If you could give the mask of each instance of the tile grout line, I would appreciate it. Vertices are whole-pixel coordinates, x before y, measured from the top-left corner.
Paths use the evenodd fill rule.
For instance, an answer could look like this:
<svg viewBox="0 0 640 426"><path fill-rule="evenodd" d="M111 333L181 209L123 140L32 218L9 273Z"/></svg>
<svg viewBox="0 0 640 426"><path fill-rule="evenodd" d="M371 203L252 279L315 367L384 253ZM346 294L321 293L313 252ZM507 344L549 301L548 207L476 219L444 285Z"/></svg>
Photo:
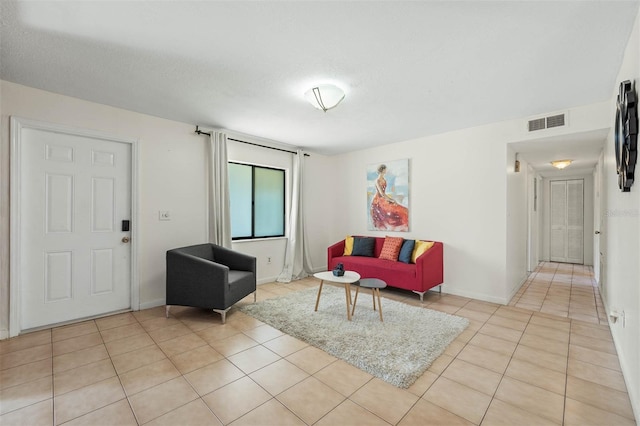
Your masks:
<svg viewBox="0 0 640 426"><path fill-rule="evenodd" d="M161 414L148 421L152 421L169 413L185 406L198 399L202 401L205 406L220 423L224 425L224 423L209 406L203 399L203 397L194 387L194 386L177 367L174 362L163 349L159 346L158 342L149 335L149 336L154 343L157 348L164 354L166 358L171 364L178 372L180 376L190 387L197 396L197 399L189 401L182 405L173 409L166 413ZM198 335L181 320L174 314L169 313L169 318L174 318L187 328L192 333ZM207 345L217 352L210 344L209 342L203 339ZM148 389L151 389L160 385L162 385L158 384ZM131 406L132 411L135 416L135 411L133 410L133 406ZM227 384L229 384L234 382L240 379L237 379ZM227 357L221 354L226 361ZM209 365L215 364L217 361L216 362L208 364ZM136 421L140 424L138 420L136 415ZM143 328L142 323L136 318L140 323ZM148 335L148 332L145 328L145 331ZM245 377L249 377L245 373ZM146 389L138 393L146 391ZM200 368L205 368L205 366ZM129 399L128 394L127 397Z"/></svg>
<svg viewBox="0 0 640 426"><path fill-rule="evenodd" d="M515 351L521 344L522 338L524 337L524 333L526 329L531 322L531 320L533 316L536 312L529 309L526 310L530 312L532 312L531 313L527 322L527 327L523 330L521 335L516 344L516 347L511 355L511 356L503 373L499 383L495 390L487 408L484 413L482 421L483 421L486 416L488 409L495 398L495 396L500 385L502 383L508 369L512 362L514 357ZM568 380L569 372L568 374L569 360L569 353L567 353L567 363L566 365L567 371L565 375L565 387L564 391L563 410L563 422L565 421L566 411L566 404L567 398L568 398L566 394L568 386ZM443 377L442 373L446 370L457 357L462 350L467 347L470 343L471 339L480 333L480 328L473 333L472 337L465 342L461 350L457 352L456 356L453 357L451 362L443 369L441 373L438 374L438 378ZM570 349L572 339L573 331L573 324L577 322L578 321L582 322L582 321L568 317L569 323L569 340L567 344L568 345L568 349ZM52 346L51 363L52 361L51 370L51 374L52 378L52 382L54 378L53 373L53 333L51 329L50 331L49 338ZM424 399L420 396L419 395L417 400L402 417L400 421L407 416L407 415L420 400L420 399ZM575 266L572 266L572 274L570 288L570 295L573 289L573 283L575 276ZM463 305L457 308L456 312L457 312L466 307L473 301L471 300L467 300ZM55 406L53 398L54 398L55 390L53 382L52 384L52 404L54 404L54 425L55 423ZM152 342L153 340L155 346L159 348L163 353L166 357L167 355L163 349L159 347L158 343L154 340L152 338ZM493 312L493 314L487 320L483 322L483 325L487 323L492 317L496 315L497 310ZM113 365L113 361L110 354L107 349L107 353L111 362L111 363L115 371L115 366ZM423 394L424 395L431 387L435 381L435 379L427 388ZM102 344L106 346L102 337L102 335L101 330L97 329L100 333ZM343 404L346 399L350 400L350 396L346 396L343 400L344 401L337 405ZM120 379L120 375L116 372L116 374L118 377L120 382L123 389L124 391L124 387ZM364 386L372 380L370 378L369 381L364 384L358 388L358 390L362 388ZM183 322L179 318L175 318L179 321L188 328L190 328ZM140 320L136 317L134 316L138 324L141 325L141 324ZM134 413L133 408L130 404L130 408L135 418L135 411ZM332 410L325 414L322 418L323 418L327 415L333 411L333 408ZM594 292L590 293L596 298L597 294ZM280 403L281 403L275 396L270 399L275 399ZM255 407L255 408L244 414L243 415L243 416L247 414L253 410L258 407ZM557 267L554 273L554 278L557 273ZM596 364L592 364L603 368L609 368L607 367L603 367ZM319 370L318 371L324 370L323 369L328 367L328 365ZM310 377L314 377L317 372L316 372L312 375L310 375ZM248 374L245 374L244 377L248 377L251 379ZM257 343L262 347L264 343ZM169 357L170 363L171 361L175 368L175 364L173 364L173 362ZM177 407L170 411L173 411L181 407ZM548 292L551 287L550 286L547 290L547 294L549 293ZM211 347L210 343L208 342L207 341L207 345ZM285 359L285 357L280 356L280 359ZM586 404L596 408L598 408L590 404ZM125 396L129 399L128 394L127 396L125 391ZM405 301L406 298L404 298L400 301ZM189 329L191 332L195 333L193 330ZM180 374L183 378L185 376L180 373ZM353 393L357 392L357 390L350 394L353 395ZM576 292L579 287L580 286L576 287ZM145 332L148 336L148 333L145 329ZM590 364L592 363L588 361L584 361L589 363ZM198 398L202 400L202 397L198 396L200 397ZM287 408L287 410L291 412L292 411ZM85 415L90 413L86 413L82 415ZM262 387L259 383L258 386ZM591 287L595 288L597 287L593 286ZM271 339L267 341L270 341L274 339ZM265 368L267 366L265 366L261 368ZM211 411L210 407L208 411ZM227 359L226 355L224 358ZM597 302L596 304L596 309L597 307ZM612 371L616 371L614 370L612 369ZM296 414L292 412L294 415ZM297 415L295 416L299 418ZM297 352L296 350L294 353ZM507 306L510 307L512 306ZM95 324L95 319L94 322ZM260 370L255 370L258 371ZM518 379L513 379L516 380ZM412 394L415 395L417 394ZM265 403L261 404L262 405ZM336 408L335 406L334 409ZM92 410L95 411L97 410ZM137 417L136 420L137 422Z"/></svg>
<svg viewBox="0 0 640 426"><path fill-rule="evenodd" d="M276 395L273 395L259 383L254 380L250 376L250 374L254 373L275 363L281 360L286 360L286 357L281 356L281 355L273 352L281 358L278 360L268 364L251 373L246 373L237 366L230 361L226 355L222 354L223 358L229 362L241 371L244 375L244 376L234 380L224 385L219 388L214 390L207 394L208 395L227 386L240 380L246 377L262 389L272 397L263 403L243 414L239 417L232 421L235 421L250 413L252 411L267 403L272 400L275 400L284 407L295 416L305 423L299 416L287 407L278 399ZM210 412L219 420L221 424L225 424L219 417L209 406L203 399L204 395L201 396L193 386L193 385L177 368L171 359L167 357L178 371L185 381L187 381L194 391L198 396L198 399L202 400L202 401ZM250 336L245 333L246 330L242 330L237 334L242 334L246 336L255 341L257 345L252 347L261 346L268 350L273 351L268 348L264 346L264 343L274 340L282 336L279 336L269 339L264 342L260 342L256 341ZM191 332L195 334L196 333L192 330L177 317L173 317L186 326ZM211 347L214 351L216 350L209 342L205 341L207 346ZM291 355L304 349L304 347L293 352L287 356ZM281 393L289 389L296 385L292 385L286 389L281 392ZM232 354L233 355L243 352L245 350ZM260 327L261 326L250 328L253 329ZM217 361L208 365L214 364L219 361ZM171 411L173 411L181 407L178 407ZM309 375L309 377L313 377L313 375ZM161 347L160 350L164 352ZM295 291L294 289L290 291ZM219 340L224 340L223 338ZM247 350L252 348L248 348ZM269 324L264 324L267 325ZM232 337L234 336L229 336ZM166 352L165 355L166 357ZM169 413L164 413L167 414Z"/></svg>
<svg viewBox="0 0 640 426"><path fill-rule="evenodd" d="M527 326L523 330L521 335L508 362L503 373L502 374L499 382L494 391L488 406L479 424L482 424L491 405L496 398L495 396L499 388L502 383L508 369L512 361L516 351L524 335L524 333L530 322L533 317L533 313L529 316L529 320L527 322ZM517 407L525 411L529 411L521 408ZM500 400L498 401L505 402Z"/></svg>

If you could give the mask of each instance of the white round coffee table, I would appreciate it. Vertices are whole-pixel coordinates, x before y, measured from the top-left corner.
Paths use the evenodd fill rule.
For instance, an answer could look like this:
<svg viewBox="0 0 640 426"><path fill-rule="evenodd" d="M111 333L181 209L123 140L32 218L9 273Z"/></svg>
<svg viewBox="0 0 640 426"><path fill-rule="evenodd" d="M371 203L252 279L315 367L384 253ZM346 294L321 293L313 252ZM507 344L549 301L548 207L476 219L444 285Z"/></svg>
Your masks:
<svg viewBox="0 0 640 426"><path fill-rule="evenodd" d="M337 276L333 275L332 271L326 271L313 274L315 277L321 280L318 292L317 299L314 311L317 311L324 281L326 281L343 284L345 285L346 307L347 319L351 321L351 293L350 284L359 280L360 276L357 272L351 271L345 271L344 276Z"/></svg>

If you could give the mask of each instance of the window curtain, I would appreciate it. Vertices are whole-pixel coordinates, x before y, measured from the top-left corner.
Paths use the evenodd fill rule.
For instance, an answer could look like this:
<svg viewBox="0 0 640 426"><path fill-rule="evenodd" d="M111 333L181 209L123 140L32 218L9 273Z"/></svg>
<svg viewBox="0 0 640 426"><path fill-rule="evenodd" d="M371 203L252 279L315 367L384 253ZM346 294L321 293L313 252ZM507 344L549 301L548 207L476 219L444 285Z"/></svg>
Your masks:
<svg viewBox="0 0 640 426"><path fill-rule="evenodd" d="M277 279L278 282L288 282L308 276L312 270L311 263L309 257L308 240L305 229L303 209L304 205L303 200L304 153L302 150L298 150L294 160L292 176L292 195L291 208L289 216L289 235L286 249L284 267Z"/></svg>
<svg viewBox="0 0 640 426"><path fill-rule="evenodd" d="M227 164L227 134L217 131L212 131L210 138L209 163L209 241L214 244L222 246L227 248L231 248L231 240L230 203Z"/></svg>

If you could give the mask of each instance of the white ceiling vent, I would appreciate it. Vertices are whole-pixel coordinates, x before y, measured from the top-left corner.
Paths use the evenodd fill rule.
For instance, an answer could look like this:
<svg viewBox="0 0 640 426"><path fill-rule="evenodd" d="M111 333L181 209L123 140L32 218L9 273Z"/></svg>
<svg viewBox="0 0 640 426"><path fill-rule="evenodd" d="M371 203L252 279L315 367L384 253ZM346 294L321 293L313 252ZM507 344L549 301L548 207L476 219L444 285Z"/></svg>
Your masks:
<svg viewBox="0 0 640 426"><path fill-rule="evenodd" d="M565 125L565 114L560 114L552 116L546 117L546 127L549 128L556 127L560 127Z"/></svg>
<svg viewBox="0 0 640 426"><path fill-rule="evenodd" d="M538 118L540 119L536 119L530 120L528 122L528 128L529 132L534 131L541 130L546 128L546 119L544 118Z"/></svg>
<svg viewBox="0 0 640 426"><path fill-rule="evenodd" d="M530 132L542 130L551 128L560 127L566 126L568 124L566 119L568 114L562 113L549 116L528 120L528 131Z"/></svg>

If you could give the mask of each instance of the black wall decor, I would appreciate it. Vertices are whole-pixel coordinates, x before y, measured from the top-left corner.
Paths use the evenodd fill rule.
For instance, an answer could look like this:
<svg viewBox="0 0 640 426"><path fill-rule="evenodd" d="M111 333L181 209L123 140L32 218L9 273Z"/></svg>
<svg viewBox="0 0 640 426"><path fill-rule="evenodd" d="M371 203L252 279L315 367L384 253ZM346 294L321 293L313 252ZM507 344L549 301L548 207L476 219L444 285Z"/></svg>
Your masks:
<svg viewBox="0 0 640 426"><path fill-rule="evenodd" d="M619 187L622 192L629 192L634 182L634 176L637 157L637 142L638 126L637 103L637 96L634 85L629 80L621 82L617 99L616 123L615 128L615 152Z"/></svg>

